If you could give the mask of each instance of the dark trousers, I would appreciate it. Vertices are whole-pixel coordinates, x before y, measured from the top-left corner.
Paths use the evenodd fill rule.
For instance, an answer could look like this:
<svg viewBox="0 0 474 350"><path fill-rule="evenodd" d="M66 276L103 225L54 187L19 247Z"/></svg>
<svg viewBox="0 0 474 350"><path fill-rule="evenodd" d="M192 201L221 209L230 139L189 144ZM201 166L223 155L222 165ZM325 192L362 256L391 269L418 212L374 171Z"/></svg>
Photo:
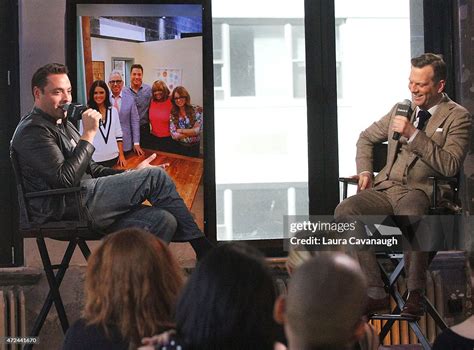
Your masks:
<svg viewBox="0 0 474 350"><path fill-rule="evenodd" d="M144 124L140 125L140 144L142 148L151 148L150 145L150 136L151 138L150 131L150 127L148 123L146 124Z"/></svg>

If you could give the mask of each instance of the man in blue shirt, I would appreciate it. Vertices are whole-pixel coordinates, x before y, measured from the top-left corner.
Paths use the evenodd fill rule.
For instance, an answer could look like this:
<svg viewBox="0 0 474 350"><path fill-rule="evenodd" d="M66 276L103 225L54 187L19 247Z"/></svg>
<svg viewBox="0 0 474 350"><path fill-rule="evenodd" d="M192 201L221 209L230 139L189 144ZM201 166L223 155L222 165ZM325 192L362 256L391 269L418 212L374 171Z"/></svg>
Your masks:
<svg viewBox="0 0 474 350"><path fill-rule="evenodd" d="M141 64L132 64L130 71L130 75L131 83L130 87L124 90L125 91L133 96L134 96L139 116L140 130L140 137L142 147L147 147L147 142L149 138L150 133L149 120L149 107L152 96L152 92L151 87L143 82L143 68Z"/></svg>

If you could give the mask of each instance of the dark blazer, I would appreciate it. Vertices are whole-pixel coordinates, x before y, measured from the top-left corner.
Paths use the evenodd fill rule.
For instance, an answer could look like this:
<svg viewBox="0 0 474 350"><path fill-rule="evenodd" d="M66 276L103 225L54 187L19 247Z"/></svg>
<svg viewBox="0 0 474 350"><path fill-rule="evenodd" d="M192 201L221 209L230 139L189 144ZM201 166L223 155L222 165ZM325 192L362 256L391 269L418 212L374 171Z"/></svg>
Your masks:
<svg viewBox="0 0 474 350"><path fill-rule="evenodd" d="M407 144L407 150L411 152L406 165L406 185L414 189L419 189L423 191L431 198L431 185L428 176L455 176L460 170L468 150L471 130L471 116L465 108L452 101L445 93L435 113L429 119L424 132L420 131L411 143ZM396 159L398 147L398 141L392 139L393 133L391 126L396 109L396 104L389 113L361 133L357 145L357 154L356 158L357 170L359 174L363 171L372 171L372 153L374 144L384 142L388 140L387 163L374 179L374 189L382 189L390 186L388 179L390 171ZM399 142L406 143L406 138L401 137ZM413 121L416 113L412 113L411 120Z"/></svg>
<svg viewBox="0 0 474 350"><path fill-rule="evenodd" d="M103 167L92 161L92 155L95 149L93 145L86 141L80 139L80 134L71 122L67 121L64 126L57 124L56 120L38 108L34 108L30 113L21 119L15 131L10 145L16 153L22 177L24 187L26 192L38 191L50 189L79 186L82 180L116 174L124 171ZM70 203L65 195L54 199L50 197L30 199L28 203L30 213L33 221L41 223L51 220L59 220L63 218Z"/></svg>

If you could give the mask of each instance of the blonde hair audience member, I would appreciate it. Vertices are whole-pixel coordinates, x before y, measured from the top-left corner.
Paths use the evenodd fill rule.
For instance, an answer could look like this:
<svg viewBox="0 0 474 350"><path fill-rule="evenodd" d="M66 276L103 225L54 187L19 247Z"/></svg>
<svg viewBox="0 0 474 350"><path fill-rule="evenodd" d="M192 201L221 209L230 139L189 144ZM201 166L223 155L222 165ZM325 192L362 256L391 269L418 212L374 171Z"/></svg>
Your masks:
<svg viewBox="0 0 474 350"><path fill-rule="evenodd" d="M67 332L63 347L67 350L90 349L128 349L139 344L142 337L159 333L174 326L175 303L183 282L180 268L165 243L146 231L132 228L119 231L105 237L102 243L89 259L85 280L85 289L86 299L83 317L74 324Z"/></svg>

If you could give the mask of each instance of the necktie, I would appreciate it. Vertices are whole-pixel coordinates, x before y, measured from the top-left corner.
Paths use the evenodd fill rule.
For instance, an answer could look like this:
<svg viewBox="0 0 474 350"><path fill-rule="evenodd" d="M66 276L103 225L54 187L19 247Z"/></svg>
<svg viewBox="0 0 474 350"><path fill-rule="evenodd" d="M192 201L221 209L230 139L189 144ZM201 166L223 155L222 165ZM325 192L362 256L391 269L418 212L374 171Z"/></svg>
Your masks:
<svg viewBox="0 0 474 350"><path fill-rule="evenodd" d="M428 111L424 110L420 110L418 113L418 124L417 129L418 129L422 130L424 127L426 123L431 116L431 115Z"/></svg>

